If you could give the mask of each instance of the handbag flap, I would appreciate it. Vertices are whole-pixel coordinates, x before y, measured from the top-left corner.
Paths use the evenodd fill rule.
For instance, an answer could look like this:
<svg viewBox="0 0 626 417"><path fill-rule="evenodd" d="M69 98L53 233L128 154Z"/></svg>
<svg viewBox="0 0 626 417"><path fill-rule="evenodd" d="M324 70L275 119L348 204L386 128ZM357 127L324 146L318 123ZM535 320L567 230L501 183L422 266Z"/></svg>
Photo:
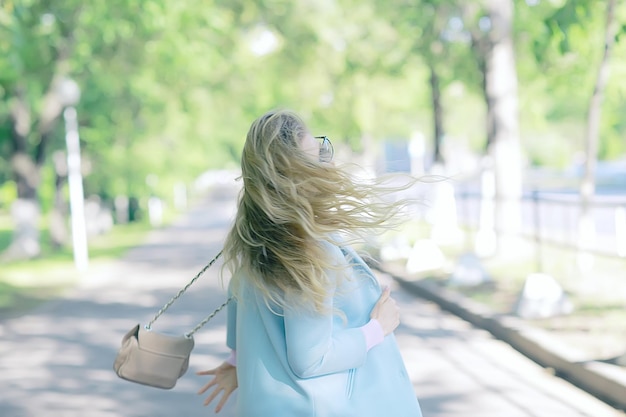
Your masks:
<svg viewBox="0 0 626 417"><path fill-rule="evenodd" d="M139 349L143 350L171 356L184 358L189 356L194 346L194 341L193 337L188 337L184 335L176 336L168 335L151 331L141 327L139 329L137 337L138 341Z"/></svg>

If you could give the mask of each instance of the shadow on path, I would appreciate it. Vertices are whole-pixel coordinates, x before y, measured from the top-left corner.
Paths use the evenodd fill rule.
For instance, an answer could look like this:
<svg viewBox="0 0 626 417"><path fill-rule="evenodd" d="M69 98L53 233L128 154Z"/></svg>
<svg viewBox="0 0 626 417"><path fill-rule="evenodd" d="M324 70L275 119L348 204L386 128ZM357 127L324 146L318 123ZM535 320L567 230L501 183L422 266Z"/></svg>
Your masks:
<svg viewBox="0 0 626 417"><path fill-rule="evenodd" d="M203 398L195 394L206 380L195 375L196 371L220 364L227 354L225 343L225 314L220 314L195 336L196 347L192 353L190 368L174 389L168 391L143 386L119 379L111 368L123 335L136 323L144 324L219 251L233 212L232 202L219 201L211 203L204 201L171 227L153 232L145 244L130 251L125 258L104 271L92 271L97 280L90 281L91 270L80 287L61 299L52 301L25 315L0 321L0 415L8 417L84 417L125 416L130 417L211 415L210 410L202 406ZM179 334L189 330L225 300L225 292L218 278L219 261L177 302L152 327L161 332Z"/></svg>

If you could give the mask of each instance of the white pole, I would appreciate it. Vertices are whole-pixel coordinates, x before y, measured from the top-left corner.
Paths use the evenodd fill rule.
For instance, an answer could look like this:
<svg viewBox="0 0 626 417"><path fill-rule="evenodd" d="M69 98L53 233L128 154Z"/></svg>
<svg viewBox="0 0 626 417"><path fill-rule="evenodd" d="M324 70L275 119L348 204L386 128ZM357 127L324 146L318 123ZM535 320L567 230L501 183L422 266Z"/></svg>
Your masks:
<svg viewBox="0 0 626 417"><path fill-rule="evenodd" d="M85 217L84 204L84 196L82 180L80 150L76 109L72 106L65 108L64 115L66 130L67 162L68 168L68 179L70 199L71 218L74 261L76 268L80 271L86 270L88 266L88 254Z"/></svg>
<svg viewBox="0 0 626 417"><path fill-rule="evenodd" d="M475 240L475 252L480 257L487 257L492 256L496 253L497 247L497 239L495 229L495 198L496 194L495 179L495 174L490 165L481 173L481 199L480 206L479 225Z"/></svg>
<svg viewBox="0 0 626 417"><path fill-rule="evenodd" d="M616 242L617 252L618 256L622 257L626 257L626 208L619 206L615 208L615 228Z"/></svg>

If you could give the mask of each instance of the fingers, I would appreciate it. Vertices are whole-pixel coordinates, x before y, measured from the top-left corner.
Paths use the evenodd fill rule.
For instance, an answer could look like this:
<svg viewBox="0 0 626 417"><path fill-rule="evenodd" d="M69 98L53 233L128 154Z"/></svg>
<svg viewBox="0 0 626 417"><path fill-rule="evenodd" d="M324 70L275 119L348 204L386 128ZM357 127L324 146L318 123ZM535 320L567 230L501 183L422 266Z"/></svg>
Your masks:
<svg viewBox="0 0 626 417"><path fill-rule="evenodd" d="M383 287L383 291L377 302L378 305L384 304L390 297L390 291L389 287L385 287L384 289Z"/></svg>
<svg viewBox="0 0 626 417"><path fill-rule="evenodd" d="M395 299L390 295L391 291L389 287L385 286L379 299L373 309L370 317L378 320L382 327L385 336L393 332L400 324L400 316L398 307Z"/></svg>
<svg viewBox="0 0 626 417"><path fill-rule="evenodd" d="M222 390L221 388L217 388L206 398L203 404L205 405L203 406L208 406L217 396ZM218 406L219 408L219 403Z"/></svg>
<svg viewBox="0 0 626 417"><path fill-rule="evenodd" d="M390 290L389 286L384 286L382 289L382 293L374 306L370 314L370 318L379 318L381 314L385 309L386 304L390 299Z"/></svg>
<svg viewBox="0 0 626 417"><path fill-rule="evenodd" d="M202 394L208 390L208 389L217 384L217 379L214 378L214 379L210 381L201 388L198 392L198 394Z"/></svg>
<svg viewBox="0 0 626 417"><path fill-rule="evenodd" d="M225 404L232 393L234 391L229 391L225 391L224 392L217 406L216 407L215 412L218 413L220 412Z"/></svg>
<svg viewBox="0 0 626 417"><path fill-rule="evenodd" d="M200 371L196 372L196 375L215 375L217 371L217 369L212 369L210 370Z"/></svg>

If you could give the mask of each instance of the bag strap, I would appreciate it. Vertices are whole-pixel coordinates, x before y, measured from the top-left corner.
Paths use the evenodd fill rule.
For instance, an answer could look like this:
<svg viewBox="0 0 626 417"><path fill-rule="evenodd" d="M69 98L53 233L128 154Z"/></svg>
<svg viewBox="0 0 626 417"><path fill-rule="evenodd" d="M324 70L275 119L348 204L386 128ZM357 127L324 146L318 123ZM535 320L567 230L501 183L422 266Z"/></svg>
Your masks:
<svg viewBox="0 0 626 417"><path fill-rule="evenodd" d="M234 298L231 296L222 304L217 308L208 316L194 327L191 331L185 334L185 336L189 338L193 336L194 333L200 329L207 323L220 311L229 304L229 302Z"/></svg>
<svg viewBox="0 0 626 417"><path fill-rule="evenodd" d="M221 255L223 251L220 251L213 259L198 272L194 278L190 280L187 284L162 307L145 327L146 330L151 330L151 327L156 320L179 298L183 295L186 291L208 268L212 266ZM232 295L221 305L208 316L194 327L190 332L185 334L186 337L190 337L207 323L233 299Z"/></svg>

